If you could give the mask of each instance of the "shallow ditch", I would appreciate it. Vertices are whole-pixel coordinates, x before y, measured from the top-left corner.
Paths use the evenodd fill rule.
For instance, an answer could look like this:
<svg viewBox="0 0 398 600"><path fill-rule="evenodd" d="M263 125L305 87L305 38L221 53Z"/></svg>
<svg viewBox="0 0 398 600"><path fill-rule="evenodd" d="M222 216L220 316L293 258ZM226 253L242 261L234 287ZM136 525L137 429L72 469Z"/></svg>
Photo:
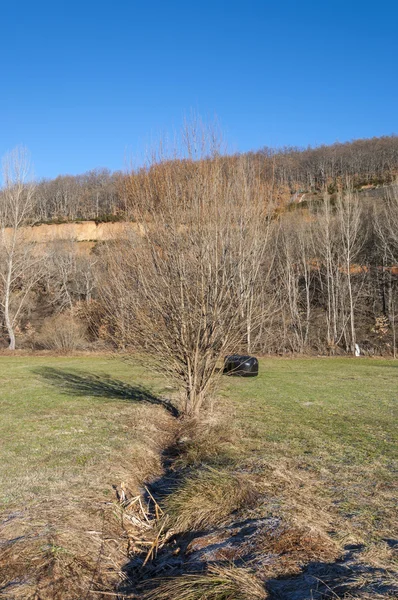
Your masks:
<svg viewBox="0 0 398 600"><path fill-rule="evenodd" d="M181 446L177 438L163 453L163 475L143 487L140 502L135 502L135 506L143 506L147 516L141 516L129 534L133 540L129 547L129 561L123 566L124 581L119 585L116 593L120 599L145 597L146 591L151 590L151 598L155 598L157 586L166 578L183 578L187 575L205 573L213 566L229 566L246 568L255 573L264 588L264 597L273 600L321 600L341 598L398 598L398 579L384 569L372 567L361 561L362 546L347 546L337 555L322 548L315 548L314 541L309 538L295 542L294 535L281 516L242 510L232 513L222 525L174 534L172 530L167 530L167 516L161 513L161 504L169 494L176 493L182 481L193 470L187 468L175 469L175 463L181 452ZM280 541L290 536L291 540L284 548ZM144 546L137 544L137 537L147 539ZM125 499L125 515L129 514L129 506ZM179 596L167 596L177 600Z"/></svg>

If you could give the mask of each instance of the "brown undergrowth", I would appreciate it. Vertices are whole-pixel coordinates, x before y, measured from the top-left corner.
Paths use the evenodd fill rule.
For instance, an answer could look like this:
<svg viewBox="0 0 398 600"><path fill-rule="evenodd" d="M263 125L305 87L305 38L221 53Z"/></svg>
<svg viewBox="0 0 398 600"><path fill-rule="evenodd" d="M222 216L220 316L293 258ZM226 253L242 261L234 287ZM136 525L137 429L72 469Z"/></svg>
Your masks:
<svg viewBox="0 0 398 600"><path fill-rule="evenodd" d="M236 567L232 565L226 566L210 566L206 573L188 574L183 577L171 578L163 581L159 587L145 594L145 600L262 600L268 597L261 581L249 569Z"/></svg>

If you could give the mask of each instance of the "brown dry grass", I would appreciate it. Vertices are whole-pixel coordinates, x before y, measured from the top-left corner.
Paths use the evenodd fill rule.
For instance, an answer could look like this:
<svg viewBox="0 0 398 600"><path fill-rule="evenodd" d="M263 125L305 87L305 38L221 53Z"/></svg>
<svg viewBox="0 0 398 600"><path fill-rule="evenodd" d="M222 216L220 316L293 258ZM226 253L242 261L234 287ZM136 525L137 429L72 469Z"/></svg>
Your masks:
<svg viewBox="0 0 398 600"><path fill-rule="evenodd" d="M252 474L255 479L257 488L261 493L263 499L262 510L268 506L278 506L278 513L285 520L301 528L310 524L313 530L322 533L326 531L332 531L337 532L343 525L343 520L334 506L332 497L325 488L322 482L315 474L301 468L296 461L287 459L274 462L254 458L241 464L241 468Z"/></svg>
<svg viewBox="0 0 398 600"><path fill-rule="evenodd" d="M239 446L240 432L237 426L234 409L232 405L224 401L219 400L215 408L202 414L200 419L185 419L180 422L177 432L178 442L177 455L173 464L173 469L183 469L187 467L197 467L203 464L214 463L218 464L227 463L239 456Z"/></svg>
<svg viewBox="0 0 398 600"><path fill-rule="evenodd" d="M167 497L163 503L163 508L169 516L171 527L177 532L205 529L223 523L232 512L241 508L253 506L259 496L251 479L247 475L223 469L219 469L208 466L185 477L176 490Z"/></svg>
<svg viewBox="0 0 398 600"><path fill-rule="evenodd" d="M66 506L47 511L43 510L38 513L33 509L1 532L5 539L0 565L0 596L8 599L45 600L92 598L91 591L99 586L103 589L112 589L118 580L120 567L124 560L125 552L122 529L116 519L111 506L94 509L84 505L72 507L66 499Z"/></svg>
<svg viewBox="0 0 398 600"><path fill-rule="evenodd" d="M267 555L273 555L278 558L269 565L262 568L262 578L276 577L281 576L289 576L300 573L303 567L311 562L333 562L340 556L341 550L337 544L328 536L326 532L321 532L309 526L299 528L293 524L286 523L272 532L262 535L257 538L257 552Z"/></svg>
<svg viewBox="0 0 398 600"><path fill-rule="evenodd" d="M108 485L111 489L112 465L107 464L106 469L111 480L104 481L98 473L92 473L92 479L86 482L87 488L69 489L66 482L61 493L60 485L50 491L47 498L35 504L31 504L8 515L9 522L1 524L0 579L0 596L11 600L81 600L101 597L94 590L112 591L120 580L122 567L126 560L128 543L122 509L118 505L114 494L101 495L99 487ZM125 463L123 467L124 474L122 487L129 493L138 492L138 485L145 479L160 473L159 453L156 458L150 448L150 441L142 440L140 448L136 443L134 455L129 454L129 466ZM120 490L120 465L114 464L114 482ZM144 420L149 418L148 411L142 410L139 417ZM164 434L159 428L158 435Z"/></svg>
<svg viewBox="0 0 398 600"><path fill-rule="evenodd" d="M262 582L249 570L232 565L228 566L213 566L209 568L208 572L199 574L189 574L184 576L161 580L155 590L144 595L144 600L264 600L267 596Z"/></svg>

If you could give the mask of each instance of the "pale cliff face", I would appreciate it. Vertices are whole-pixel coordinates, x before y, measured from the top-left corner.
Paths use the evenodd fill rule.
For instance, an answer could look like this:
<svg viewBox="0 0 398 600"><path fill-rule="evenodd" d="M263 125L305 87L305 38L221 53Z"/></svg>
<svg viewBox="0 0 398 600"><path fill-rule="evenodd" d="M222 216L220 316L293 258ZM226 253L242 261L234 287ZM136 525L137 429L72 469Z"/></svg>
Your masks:
<svg viewBox="0 0 398 600"><path fill-rule="evenodd" d="M121 222L113 223L99 223L98 225L93 221L85 221L87 222L77 223L53 224L49 225L45 224L31 227L25 227L21 232L26 242L45 243L60 241L95 242L123 238L131 231L137 232L139 227L134 223L125 223ZM6 230L6 236L10 234L11 230Z"/></svg>

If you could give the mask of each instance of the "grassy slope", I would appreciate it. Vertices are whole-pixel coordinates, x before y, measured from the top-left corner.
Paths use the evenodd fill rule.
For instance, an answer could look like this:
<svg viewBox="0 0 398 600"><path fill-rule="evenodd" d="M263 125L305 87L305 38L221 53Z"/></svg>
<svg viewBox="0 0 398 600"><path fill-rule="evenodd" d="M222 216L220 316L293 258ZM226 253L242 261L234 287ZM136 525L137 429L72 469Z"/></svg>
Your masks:
<svg viewBox="0 0 398 600"><path fill-rule="evenodd" d="M67 574L67 586L71 590L70 558L84 548L85 556L96 560L101 544L91 530L105 530L100 512L103 501L113 497L111 484L126 480L134 490L141 479L160 471L158 452L171 427L171 418L160 407L126 399L126 395L141 397L134 387L144 384L165 395L169 392L161 378L152 377L142 369L102 357L84 357L71 358L29 357L0 357L0 437L0 467L1 513L6 514L23 509L23 513L0 530L0 537L13 538L28 534L33 539L30 557L45 553L63 559L63 551L69 563L58 572ZM289 462L287 473L314 473L327 502L332 501L354 529L368 540L393 536L393 464L396 454L394 414L398 392L398 364L392 361L372 359L263 359L261 363L261 375L254 379L224 378L221 395L234 401L236 421L240 429L237 463L247 460L278 464ZM18 545L6 558L12 569L3 576L15 579L25 576L26 556L19 560L22 545ZM9 598L30 597L23 584L19 596L9 594ZM121 535L107 528L105 538ZM84 572L85 581L89 582L90 565ZM76 575L76 586L81 580L80 570ZM77 569L83 569L80 556ZM51 541L44 545L43 536ZM109 547L117 546L115 539Z"/></svg>
<svg viewBox="0 0 398 600"><path fill-rule="evenodd" d="M253 455L275 462L279 459L290 459L302 470L313 473L323 482L327 494L356 529L366 537L390 537L395 524L394 493L394 466L398 457L397 432L398 362L376 359L264 359L261 363L261 375L255 379L228 379L222 394L234 400L245 449Z"/></svg>
<svg viewBox="0 0 398 600"><path fill-rule="evenodd" d="M161 472L160 451L167 443L173 420L161 407L140 401L143 392L136 386L150 383L143 370L105 357L0 357L0 538L5 544L0 547L0 594L10 599L47 598L56 599L91 597L89 590L94 580L112 588L126 555L126 541L114 503L115 493L111 486L125 483L134 494L142 481ZM151 377L151 388L158 392L162 391L161 380Z"/></svg>
<svg viewBox="0 0 398 600"><path fill-rule="evenodd" d="M156 422L159 408L122 398L137 386L150 383L142 368L130 368L121 362L103 357L82 356L73 358L35 357L0 357L0 410L2 416L0 426L1 449L0 472L0 505L24 503L37 497L58 494L71 485L86 484L91 479L97 489L109 494L111 489L109 484L118 482L132 470L131 462L141 451L144 442L150 454L154 449L150 441L145 442L146 436L156 433ZM161 380L151 377L152 388L161 392ZM81 490L77 486L74 491L78 494ZM128 385L124 389L121 380Z"/></svg>

